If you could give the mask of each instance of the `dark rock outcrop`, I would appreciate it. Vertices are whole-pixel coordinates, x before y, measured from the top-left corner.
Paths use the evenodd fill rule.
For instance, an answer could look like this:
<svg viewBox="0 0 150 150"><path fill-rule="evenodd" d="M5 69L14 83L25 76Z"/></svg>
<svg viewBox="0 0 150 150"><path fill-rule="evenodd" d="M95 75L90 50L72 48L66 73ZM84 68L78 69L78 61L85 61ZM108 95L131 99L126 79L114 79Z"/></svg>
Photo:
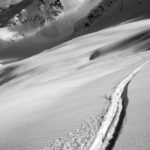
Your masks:
<svg viewBox="0 0 150 150"><path fill-rule="evenodd" d="M118 24L122 22L137 18L141 17L145 17L150 16L150 11L149 9L150 5L150 1L148 0L106 0L102 0L95 8L90 11L88 15L77 22L74 27L75 36L81 35L83 34L92 32L97 31L104 28Z"/></svg>
<svg viewBox="0 0 150 150"><path fill-rule="evenodd" d="M63 6L60 0L23 0L23 1L15 5L10 5L9 7L0 9L0 27L7 27L5 26L13 27L21 24L22 25L29 25L29 23L31 27L37 27L42 26L44 25L46 21L51 21L56 18L60 14L63 9Z"/></svg>

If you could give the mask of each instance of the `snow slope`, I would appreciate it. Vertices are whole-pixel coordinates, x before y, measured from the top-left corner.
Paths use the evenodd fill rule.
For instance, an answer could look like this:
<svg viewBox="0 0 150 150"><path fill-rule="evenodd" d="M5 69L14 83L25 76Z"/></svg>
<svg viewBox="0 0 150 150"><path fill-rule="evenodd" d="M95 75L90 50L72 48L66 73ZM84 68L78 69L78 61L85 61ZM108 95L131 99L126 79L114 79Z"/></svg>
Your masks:
<svg viewBox="0 0 150 150"><path fill-rule="evenodd" d="M47 146L51 149L53 148L58 149L64 145L63 150L68 144L70 149L76 149L88 148L96 135L100 120L96 121L96 126L94 123L94 131L93 129L93 125L89 127L89 124L80 128L81 124L91 116L99 115L98 119L108 106L108 102L106 102L105 95L111 93L114 86L123 78L127 75L142 62L149 58L149 52L146 51L149 45L149 36L147 39L145 34L150 30L150 19L128 23L105 29L101 31L74 39L56 47L47 50L42 53L21 61L4 65L0 71L0 125L0 145L3 150L37 149L41 149ZM91 60L91 55L95 54L95 50L100 52ZM77 141L77 145L72 145L73 141Z"/></svg>
<svg viewBox="0 0 150 150"><path fill-rule="evenodd" d="M149 115L150 111L149 110L149 105L150 107L149 101L150 91L149 93L150 85L149 79L150 71L149 73L150 67L150 66L148 63L135 77L132 81L128 89L128 93L129 103L128 110L126 116L126 120L122 130L121 134L118 139L114 148L114 150L120 150L120 149L124 150L128 149L129 150L134 150L149 149L150 145L149 141L150 139L149 121L150 119Z"/></svg>
<svg viewBox="0 0 150 150"><path fill-rule="evenodd" d="M105 150L108 144L109 144L109 140L112 138L120 116L122 108L123 107L122 104L123 98L122 100L121 96L126 86L139 71L147 64L149 63L147 62L141 65L136 69L122 81L121 82L117 87L114 92L111 96L111 102L108 108L108 110L105 115L99 130L97 134L96 138L94 142L90 148L90 150Z"/></svg>
<svg viewBox="0 0 150 150"><path fill-rule="evenodd" d="M46 26L41 28L41 22L45 23L45 16L47 16L43 11L43 6L37 3L40 1L35 1L27 8L27 12L23 10L23 14L21 16L27 17L30 13L31 19L29 16L27 23L22 24L17 26L13 26L13 28L1 28L0 34L5 34L4 39L1 35L0 42L0 58L3 59L3 63L13 62L13 61L22 59L36 54L40 52L53 47L77 36L92 32L97 31L104 28L135 19L143 19L149 15L149 0L132 0L134 1L125 0L124 2L120 1L113 1L109 0L105 1L96 0L80 1L79 0L73 1L69 1L63 0L61 1L63 8L62 10L61 6L58 10L59 14L55 19L50 19L50 24L46 22ZM53 14L55 9L50 9L52 10L49 17ZM34 19L37 15L43 17L40 20L38 16L34 21ZM16 18L13 18L12 21L17 21ZM49 7L45 6L44 9L45 10Z"/></svg>
<svg viewBox="0 0 150 150"><path fill-rule="evenodd" d="M94 142L103 120L110 103L109 98L115 86L141 64L150 58L150 19L148 18L149 12L149 0L133 0L115 1L106 0L102 1L98 0L79 0L73 1L61 0L63 7L61 7L58 0L49 1L45 4L39 4L39 0L25 7L21 16L28 16L28 21L24 24L17 23L16 15L11 21L16 23L12 26L0 28L0 119L0 150L43 150L47 149L54 150L88 150ZM37 23L35 17L37 14L43 18L47 18L47 8L50 12L49 21L44 22L43 27L39 26L41 19ZM94 15L94 21L90 16L91 23L89 26L89 16ZM103 127L107 127L107 121ZM102 13L101 10L107 10ZM6 20L1 17L0 20ZM10 13L9 9L6 13ZM80 35L83 36L73 38ZM111 110L110 116L113 114ZM13 5L10 10L13 10ZM94 9L89 13L92 8ZM83 35L87 33L91 34Z"/></svg>

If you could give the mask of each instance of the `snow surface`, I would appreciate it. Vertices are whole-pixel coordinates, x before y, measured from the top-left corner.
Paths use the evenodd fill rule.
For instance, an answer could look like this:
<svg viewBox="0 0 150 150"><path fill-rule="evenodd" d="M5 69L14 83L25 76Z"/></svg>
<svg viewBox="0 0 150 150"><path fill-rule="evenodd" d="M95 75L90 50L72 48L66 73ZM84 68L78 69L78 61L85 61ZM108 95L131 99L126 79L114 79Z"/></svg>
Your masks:
<svg viewBox="0 0 150 150"><path fill-rule="evenodd" d="M121 96L124 89L128 82L132 80L132 78L136 75L138 71L142 69L148 62L146 62L140 66L135 70L119 84L115 90L111 97L111 103L108 109L108 111L105 115L99 130L96 138L94 142L90 148L90 150L105 150L105 149L107 146L109 140L111 139L114 132L110 131L112 130L114 131L114 130L116 126L117 121L118 123L119 114L121 113L122 105L122 101ZM114 117L116 120L112 128L112 124L114 120Z"/></svg>
<svg viewBox="0 0 150 150"><path fill-rule="evenodd" d="M149 125L150 117L149 112L150 112L149 108L150 104L149 102L150 92L149 93L150 85L149 79L150 71L150 64L148 63L134 78L131 82L129 87L128 88L128 95L129 103L126 116L126 120L121 133L114 147L114 150L120 150L120 149L124 150L128 149L129 150L134 150L149 149L150 145L149 140L150 142L150 134Z"/></svg>
<svg viewBox="0 0 150 150"><path fill-rule="evenodd" d="M64 142L68 142L65 137L69 133L78 130L83 122L88 119L90 115L94 116L98 113L100 117L108 105L104 96L111 93L113 88L120 80L126 76L141 63L147 59L149 59L149 52L145 52L148 45L148 39L144 41L136 38L138 34L149 31L150 27L150 19L138 21L123 24L91 34L74 39L51 49L49 49L39 54L24 60L4 65L0 71L1 78L0 79L0 125L0 144L3 150L10 149L16 149L20 150L19 147L23 149L29 149L42 148L52 143L52 146L58 146L55 142L57 141L61 148ZM76 136L71 136L71 143L75 138L79 140L77 145L71 148L77 150L77 146L78 144L79 150L83 146L87 148L92 142L96 134L91 130L92 126L83 132L83 144L80 140L80 134L76 134ZM38 48L36 37L34 37L35 39L27 40L17 44L21 47L16 51L17 47L12 48L7 51L7 53L12 53L17 55L17 53L29 52L30 49L26 49L26 45L30 47L33 43L35 41L36 48ZM91 61L90 57L96 50L100 51L100 55ZM90 132L90 139L87 143L87 132ZM62 140L57 140L63 136ZM131 39L129 43L125 42ZM137 50L140 52L137 55ZM96 124L96 130L98 127ZM40 42L40 37L38 42Z"/></svg>
<svg viewBox="0 0 150 150"><path fill-rule="evenodd" d="M149 40L150 20L143 17L149 10L149 1L143 0L145 3L139 4L137 0L125 0L125 10L120 10L120 1L105 12L103 17L96 20L87 33L97 31L93 33L72 39L74 37L74 24L84 17L87 18L88 12L98 4L100 0L65 0L61 0L65 6L65 9L57 19L49 24L42 28L36 28L33 30L21 26L13 29L7 28L0 28L0 121L0 150L43 150L47 149L54 150L79 150L86 149L97 150L97 146L104 149L108 142L103 143L102 138L106 133L117 108L118 112L122 109L120 95L125 85L136 73L142 66L137 69L136 68L150 58L150 54L149 50L150 44ZM108 135L107 140L111 138L114 128L118 122L119 112L117 113L115 122ZM110 103L107 99L114 92L112 96L114 103ZM113 91L114 86L119 85L115 92ZM108 113L104 113L109 109ZM103 29L100 31L96 30Z"/></svg>

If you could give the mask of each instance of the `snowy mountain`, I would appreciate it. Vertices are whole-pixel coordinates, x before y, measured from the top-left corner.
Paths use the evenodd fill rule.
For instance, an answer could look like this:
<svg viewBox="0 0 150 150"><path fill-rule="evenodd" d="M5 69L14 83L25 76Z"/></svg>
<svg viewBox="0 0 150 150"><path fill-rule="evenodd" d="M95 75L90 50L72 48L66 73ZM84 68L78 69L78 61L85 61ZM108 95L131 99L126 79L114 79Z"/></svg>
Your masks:
<svg viewBox="0 0 150 150"><path fill-rule="evenodd" d="M117 24L137 18L142 17L147 17L150 13L149 6L150 8L150 1L148 0L103 0L99 2L99 3L95 8L91 10L87 16L83 18L75 24L74 30L76 36L92 32L97 31L104 28L116 25Z"/></svg>
<svg viewBox="0 0 150 150"><path fill-rule="evenodd" d="M46 22L50 22L54 20L60 15L62 10L63 10L63 6L60 0L25 0L19 3L10 5L6 8L1 9L0 18L0 26L3 27L10 27L14 29L14 28L18 30L24 29L25 31L34 28L42 27Z"/></svg>
<svg viewBox="0 0 150 150"><path fill-rule="evenodd" d="M28 57L53 47L66 41L73 38L74 26L79 20L87 15L91 9L95 7L99 2L99 0L93 0L95 1L87 0L88 1L82 0L47 0L43 1L39 0L25 0L15 5L10 5L2 9L0 15L1 15L0 20L1 24L0 33L0 58L4 58L7 59L11 58L20 59Z"/></svg>
<svg viewBox="0 0 150 150"><path fill-rule="evenodd" d="M150 72L150 0L0 0L0 104L0 150L137 150L150 149L150 91L150 84L149 80Z"/></svg>

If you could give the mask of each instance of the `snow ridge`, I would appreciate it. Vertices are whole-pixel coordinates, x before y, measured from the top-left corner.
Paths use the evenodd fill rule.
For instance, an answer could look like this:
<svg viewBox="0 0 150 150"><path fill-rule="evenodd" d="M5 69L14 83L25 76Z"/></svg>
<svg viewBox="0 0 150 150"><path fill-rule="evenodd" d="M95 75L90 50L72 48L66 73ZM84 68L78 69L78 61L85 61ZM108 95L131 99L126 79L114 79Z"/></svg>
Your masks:
<svg viewBox="0 0 150 150"><path fill-rule="evenodd" d="M111 97L111 102L109 106L108 110L105 115L100 128L98 132L94 142L93 143L90 148L90 150L105 150L110 139L111 139L117 125L122 108L122 101L121 96L123 92L125 87L137 73L141 69L149 62L145 62L136 69L120 83L115 90Z"/></svg>

